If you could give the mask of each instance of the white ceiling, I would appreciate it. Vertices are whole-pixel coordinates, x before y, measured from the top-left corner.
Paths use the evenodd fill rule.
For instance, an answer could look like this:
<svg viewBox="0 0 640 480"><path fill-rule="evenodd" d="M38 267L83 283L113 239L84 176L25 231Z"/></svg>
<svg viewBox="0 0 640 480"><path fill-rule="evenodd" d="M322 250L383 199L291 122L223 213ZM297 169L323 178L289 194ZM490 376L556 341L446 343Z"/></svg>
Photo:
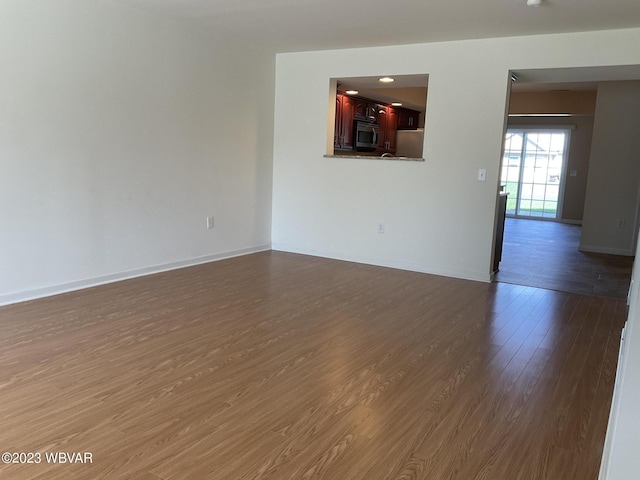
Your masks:
<svg viewBox="0 0 640 480"><path fill-rule="evenodd" d="M109 0L118 3L172 17L207 31L226 42L250 43L279 52L405 44L464 39L640 27L640 0L543 0L541 7L528 7L525 0Z"/></svg>
<svg viewBox="0 0 640 480"><path fill-rule="evenodd" d="M416 74L412 75L393 75L394 83L383 83L379 82L379 77L353 77L336 79L340 90L356 89L359 96L375 100L379 102L389 104L393 102L401 102L404 107L420 111L424 111L427 97L428 75L424 74Z"/></svg>
<svg viewBox="0 0 640 480"><path fill-rule="evenodd" d="M640 80L640 65L616 65L618 66L600 67L568 68L542 69L532 69L513 72L517 75L518 79L512 86L512 91L542 91L565 90L597 90L599 84L603 82L618 81L635 81Z"/></svg>

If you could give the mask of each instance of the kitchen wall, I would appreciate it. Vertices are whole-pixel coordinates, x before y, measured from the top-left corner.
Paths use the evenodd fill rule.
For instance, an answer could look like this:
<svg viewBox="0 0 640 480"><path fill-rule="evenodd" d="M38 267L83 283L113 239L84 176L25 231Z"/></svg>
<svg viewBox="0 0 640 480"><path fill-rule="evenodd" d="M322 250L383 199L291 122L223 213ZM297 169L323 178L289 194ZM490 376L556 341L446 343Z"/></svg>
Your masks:
<svg viewBox="0 0 640 480"><path fill-rule="evenodd" d="M3 0L0 4L0 205L0 304L164 269L270 247L273 110L275 62L272 54L217 43L195 29L113 3L77 0L41 1ZM205 216L215 216L215 229L205 229Z"/></svg>
<svg viewBox="0 0 640 480"><path fill-rule="evenodd" d="M584 212L584 219L580 244L580 250L633 256L637 239L640 189L640 81L629 82L607 82L599 85L596 106L587 190Z"/></svg>
<svg viewBox="0 0 640 480"><path fill-rule="evenodd" d="M640 64L640 50L633 47L640 39L640 29L450 42L404 46L283 54L277 55L274 154L274 183L272 241L276 249L397 267L432 273L486 281L489 277L501 150L509 88L509 70ZM429 74L428 113L425 128L425 162L404 162L325 158L330 78L418 73ZM477 181L478 169L487 169L486 182ZM385 233L378 233L378 226L385 223Z"/></svg>

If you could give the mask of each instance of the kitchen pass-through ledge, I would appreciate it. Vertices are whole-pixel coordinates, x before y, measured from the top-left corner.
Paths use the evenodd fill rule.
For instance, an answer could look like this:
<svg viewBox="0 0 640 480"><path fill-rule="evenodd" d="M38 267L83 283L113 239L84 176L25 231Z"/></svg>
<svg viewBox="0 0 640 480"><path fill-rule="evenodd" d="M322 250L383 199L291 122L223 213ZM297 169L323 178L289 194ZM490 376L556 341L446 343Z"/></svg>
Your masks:
<svg viewBox="0 0 640 480"><path fill-rule="evenodd" d="M423 162L426 160L423 158L415 157L393 156L386 156L360 155L326 155L325 153L324 158L347 158L354 159L375 160L398 161L404 161Z"/></svg>

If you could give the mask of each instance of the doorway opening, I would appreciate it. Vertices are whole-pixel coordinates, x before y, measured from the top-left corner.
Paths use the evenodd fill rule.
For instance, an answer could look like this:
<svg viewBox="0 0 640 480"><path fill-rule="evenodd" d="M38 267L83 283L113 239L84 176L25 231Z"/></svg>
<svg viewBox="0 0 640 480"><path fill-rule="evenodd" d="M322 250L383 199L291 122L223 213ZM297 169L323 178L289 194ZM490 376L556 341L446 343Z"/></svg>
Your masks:
<svg viewBox="0 0 640 480"><path fill-rule="evenodd" d="M635 225L625 231L625 217L635 219L638 206L629 204L638 198L631 193L638 187L631 179L635 170L628 152L632 150L633 138L628 138L628 118L637 118L632 106L637 101L640 66L629 67L630 78L620 78L621 70L560 69L519 71L512 79L500 171L500 188L509 195L505 207L506 221L496 223L503 226L501 251L493 265L494 281L611 298L626 298L629 286L633 257L624 248L629 237L634 237ZM504 193L500 192L498 205L502 205Z"/></svg>
<svg viewBox="0 0 640 480"><path fill-rule="evenodd" d="M509 216L544 219L558 219L561 215L570 132L570 128L554 129L509 128L506 133L501 175L501 183L509 194L505 213Z"/></svg>

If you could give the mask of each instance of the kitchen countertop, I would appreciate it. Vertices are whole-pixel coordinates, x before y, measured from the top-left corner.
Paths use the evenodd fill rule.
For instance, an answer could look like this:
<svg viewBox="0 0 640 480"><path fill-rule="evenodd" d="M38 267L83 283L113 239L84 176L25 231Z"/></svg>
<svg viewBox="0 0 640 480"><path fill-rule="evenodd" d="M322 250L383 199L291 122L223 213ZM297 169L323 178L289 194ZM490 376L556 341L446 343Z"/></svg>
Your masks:
<svg viewBox="0 0 640 480"><path fill-rule="evenodd" d="M398 161L404 161L423 162L426 160L423 158L412 157L396 156L389 156L381 157L383 156L363 155L324 155L325 158L343 158L356 159L375 160Z"/></svg>

